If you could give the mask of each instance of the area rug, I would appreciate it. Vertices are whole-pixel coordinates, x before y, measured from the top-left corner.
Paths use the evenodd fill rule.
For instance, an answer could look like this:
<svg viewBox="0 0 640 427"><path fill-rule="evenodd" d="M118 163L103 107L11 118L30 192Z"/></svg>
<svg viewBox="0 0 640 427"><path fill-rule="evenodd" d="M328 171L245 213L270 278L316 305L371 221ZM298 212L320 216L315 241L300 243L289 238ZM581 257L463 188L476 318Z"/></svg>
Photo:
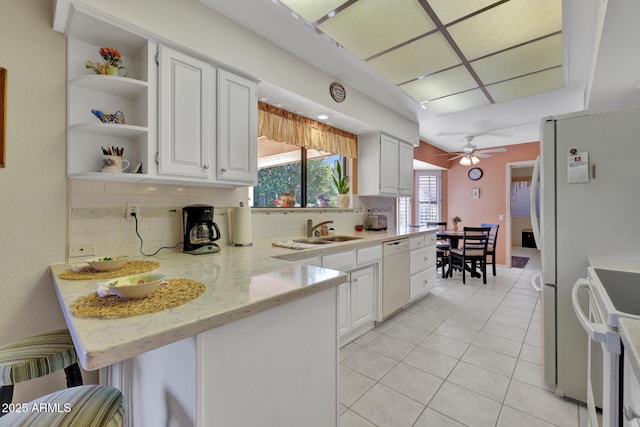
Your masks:
<svg viewBox="0 0 640 427"><path fill-rule="evenodd" d="M524 268L528 262L529 261L529 257L512 256L512 267L515 268Z"/></svg>

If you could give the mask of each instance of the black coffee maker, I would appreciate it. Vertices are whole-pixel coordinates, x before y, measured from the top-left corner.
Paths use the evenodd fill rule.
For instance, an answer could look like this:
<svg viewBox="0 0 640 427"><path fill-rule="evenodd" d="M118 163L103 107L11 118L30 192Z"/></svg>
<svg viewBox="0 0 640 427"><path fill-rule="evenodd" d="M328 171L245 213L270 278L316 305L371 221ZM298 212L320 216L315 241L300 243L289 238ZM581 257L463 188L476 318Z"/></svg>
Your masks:
<svg viewBox="0 0 640 427"><path fill-rule="evenodd" d="M183 233L184 237L183 252L193 254L203 254L219 252L222 249L214 242L220 239L220 232L218 226L213 220L214 206L199 204L183 207Z"/></svg>

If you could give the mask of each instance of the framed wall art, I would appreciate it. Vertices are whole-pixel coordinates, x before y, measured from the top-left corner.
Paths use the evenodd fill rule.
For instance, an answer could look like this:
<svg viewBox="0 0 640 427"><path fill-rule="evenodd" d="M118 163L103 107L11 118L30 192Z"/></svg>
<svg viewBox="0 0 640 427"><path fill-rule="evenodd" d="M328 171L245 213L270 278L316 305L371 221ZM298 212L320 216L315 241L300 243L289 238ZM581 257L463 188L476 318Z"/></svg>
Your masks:
<svg viewBox="0 0 640 427"><path fill-rule="evenodd" d="M7 79L7 69L0 67L0 167L4 168L6 165L6 157L5 159L6 151L6 111L7 103L6 99Z"/></svg>

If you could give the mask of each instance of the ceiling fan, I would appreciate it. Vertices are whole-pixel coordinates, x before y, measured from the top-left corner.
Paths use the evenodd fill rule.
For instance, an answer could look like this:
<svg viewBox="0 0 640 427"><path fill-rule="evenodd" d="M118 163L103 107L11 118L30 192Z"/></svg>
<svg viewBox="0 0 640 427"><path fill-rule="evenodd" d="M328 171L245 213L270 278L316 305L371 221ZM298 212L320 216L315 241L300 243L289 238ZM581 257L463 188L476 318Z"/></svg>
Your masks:
<svg viewBox="0 0 640 427"><path fill-rule="evenodd" d="M449 161L454 160L460 158L459 164L467 166L480 163L480 158L487 158L492 156L487 153L505 152L508 150L504 147L484 149L478 150L476 146L471 143L475 136L465 136L466 145L462 146L460 151L458 152L459 154L447 160ZM447 154L450 155L451 153Z"/></svg>

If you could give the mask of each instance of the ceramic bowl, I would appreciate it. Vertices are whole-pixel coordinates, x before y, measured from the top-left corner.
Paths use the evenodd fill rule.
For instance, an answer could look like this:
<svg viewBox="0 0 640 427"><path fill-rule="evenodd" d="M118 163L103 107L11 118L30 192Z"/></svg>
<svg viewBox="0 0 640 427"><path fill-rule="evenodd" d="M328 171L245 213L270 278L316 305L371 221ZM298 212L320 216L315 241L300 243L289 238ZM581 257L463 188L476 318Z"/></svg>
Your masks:
<svg viewBox="0 0 640 427"><path fill-rule="evenodd" d="M135 299L147 297L156 290L165 279L167 275L156 273L150 273L144 274L123 277L112 280L106 283L109 290L120 297L126 299Z"/></svg>
<svg viewBox="0 0 640 427"><path fill-rule="evenodd" d="M98 271L110 271L119 269L124 266L127 261L128 256L124 256L114 257L105 256L92 259L86 261L92 268Z"/></svg>

